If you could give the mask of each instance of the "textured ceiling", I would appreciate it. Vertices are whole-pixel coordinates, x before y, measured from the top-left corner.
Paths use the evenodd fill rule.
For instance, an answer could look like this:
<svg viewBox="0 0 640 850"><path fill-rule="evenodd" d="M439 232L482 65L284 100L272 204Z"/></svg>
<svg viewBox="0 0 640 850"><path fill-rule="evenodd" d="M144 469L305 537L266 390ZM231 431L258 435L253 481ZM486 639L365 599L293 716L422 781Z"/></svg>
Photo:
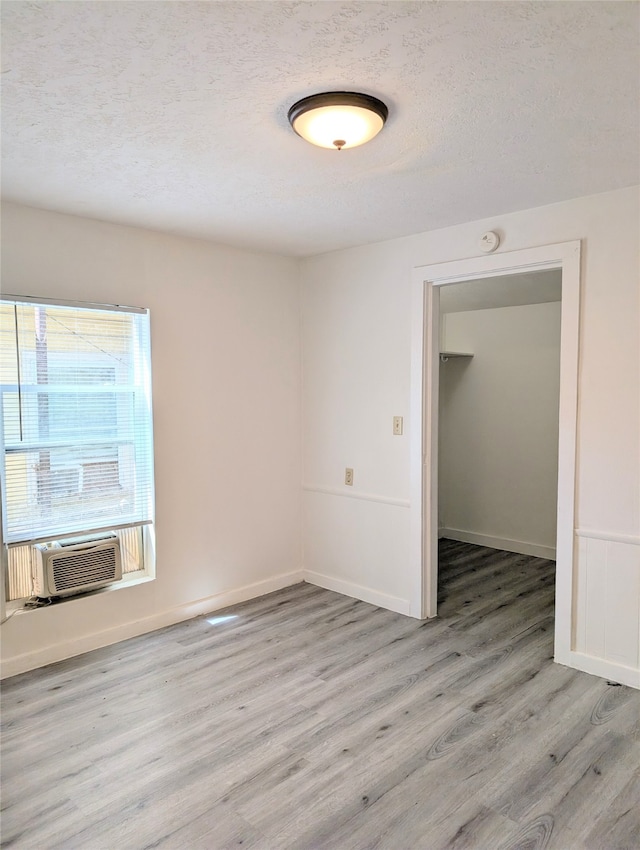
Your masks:
<svg viewBox="0 0 640 850"><path fill-rule="evenodd" d="M304 255L413 233L639 183L639 4L632 2L269 2L2 2L3 195L34 206L203 237L240 246ZM286 116L289 105L306 94L333 89L362 90L386 101L391 114L383 133L365 147L339 152L313 148L290 131Z"/></svg>

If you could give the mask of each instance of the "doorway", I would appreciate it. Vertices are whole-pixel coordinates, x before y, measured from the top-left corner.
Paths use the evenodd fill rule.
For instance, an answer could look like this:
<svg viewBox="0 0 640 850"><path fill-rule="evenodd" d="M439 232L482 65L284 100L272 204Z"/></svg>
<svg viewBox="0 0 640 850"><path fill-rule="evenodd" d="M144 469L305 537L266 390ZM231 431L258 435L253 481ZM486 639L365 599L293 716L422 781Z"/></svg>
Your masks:
<svg viewBox="0 0 640 850"><path fill-rule="evenodd" d="M449 284L439 287L440 337L438 451L438 610L439 614L448 587L473 586L478 604L497 592L506 603L517 595L537 598L533 575L543 570L545 586L544 599L549 599L548 585L553 583L556 553L557 468L561 295L561 269L551 269ZM496 583L484 567L502 563L505 574ZM443 567L448 566L449 582L443 579Z"/></svg>
<svg viewBox="0 0 640 850"><path fill-rule="evenodd" d="M412 364L410 421L411 429L411 559L414 581L410 613L421 618L437 616L438 480L438 437L440 338L440 287L449 284L559 269L562 282L562 307L560 327L560 364L556 557L556 586L555 661L571 665L572 637L573 566L579 309L580 243L578 241L415 268L412 290Z"/></svg>

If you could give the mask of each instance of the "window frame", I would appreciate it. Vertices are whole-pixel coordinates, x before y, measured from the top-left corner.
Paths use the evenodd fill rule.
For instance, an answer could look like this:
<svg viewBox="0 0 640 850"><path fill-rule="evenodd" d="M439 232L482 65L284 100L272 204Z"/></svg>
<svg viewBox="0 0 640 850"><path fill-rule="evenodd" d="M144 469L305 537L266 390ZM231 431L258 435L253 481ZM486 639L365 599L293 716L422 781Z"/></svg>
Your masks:
<svg viewBox="0 0 640 850"><path fill-rule="evenodd" d="M149 519L140 521L108 524L100 527L85 527L72 534L59 534L56 539L61 539L111 530L115 531L131 528L141 528L142 567L138 570L124 573L122 579L108 586L89 593L99 593L118 589L155 579L155 463L153 417L151 328L151 316L149 308L94 302L2 293L0 297L0 302L45 307L50 306L74 309L145 315L148 324L144 358L137 361L148 373L147 388L149 396L148 403L148 429L147 434L150 456L150 496ZM0 623L7 620L6 612L21 608L28 597L9 599L9 551L12 547L30 545L55 539L57 535L34 536L23 542L7 542L5 501L7 497L6 466L6 451L4 428L3 403L0 403L0 441L2 452L0 467L0 532L1 536L0 587ZM104 443L118 445L118 437L113 440L105 439ZM58 601L68 601L77 597L67 596ZM110 393L109 387L105 385L105 393ZM4 395L0 391L0 402Z"/></svg>

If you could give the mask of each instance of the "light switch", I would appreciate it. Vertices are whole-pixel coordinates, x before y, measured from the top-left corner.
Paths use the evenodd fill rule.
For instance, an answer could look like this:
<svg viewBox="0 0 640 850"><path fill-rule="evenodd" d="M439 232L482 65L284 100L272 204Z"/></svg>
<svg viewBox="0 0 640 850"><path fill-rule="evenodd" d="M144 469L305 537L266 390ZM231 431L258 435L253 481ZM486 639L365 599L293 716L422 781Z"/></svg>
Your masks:
<svg viewBox="0 0 640 850"><path fill-rule="evenodd" d="M393 435L403 435L403 416L393 416Z"/></svg>

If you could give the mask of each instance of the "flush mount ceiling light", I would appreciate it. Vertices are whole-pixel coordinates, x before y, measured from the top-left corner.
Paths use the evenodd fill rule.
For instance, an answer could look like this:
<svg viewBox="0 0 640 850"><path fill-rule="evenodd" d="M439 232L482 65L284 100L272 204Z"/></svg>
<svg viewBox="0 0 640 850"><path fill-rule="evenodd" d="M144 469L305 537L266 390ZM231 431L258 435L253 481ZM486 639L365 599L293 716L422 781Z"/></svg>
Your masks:
<svg viewBox="0 0 640 850"><path fill-rule="evenodd" d="M374 138L383 127L388 115L388 107L377 98L365 94L352 92L328 92L314 95L301 99L290 108L288 114L289 122L296 133L311 143L324 148L341 150L358 146Z"/></svg>

